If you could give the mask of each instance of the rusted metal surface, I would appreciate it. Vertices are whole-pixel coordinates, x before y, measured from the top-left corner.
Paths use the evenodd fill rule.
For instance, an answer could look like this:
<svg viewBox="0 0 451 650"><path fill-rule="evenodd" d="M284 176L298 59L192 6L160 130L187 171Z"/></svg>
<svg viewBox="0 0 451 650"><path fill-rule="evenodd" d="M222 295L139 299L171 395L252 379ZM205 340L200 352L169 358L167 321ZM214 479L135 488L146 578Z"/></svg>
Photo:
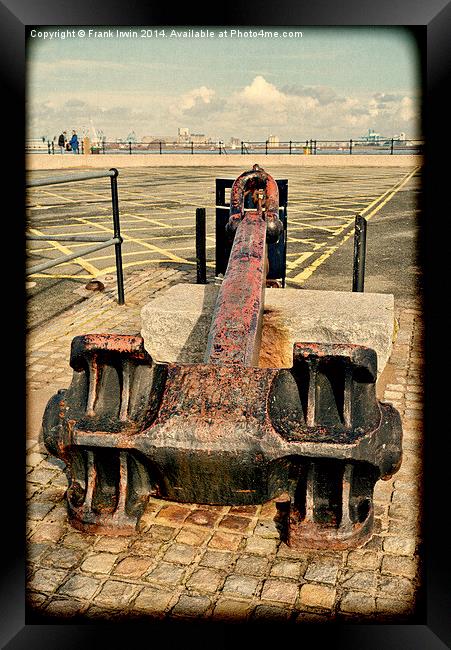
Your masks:
<svg viewBox="0 0 451 650"><path fill-rule="evenodd" d="M252 198L251 205L258 206L265 212L264 217L267 224L267 243L277 241L283 230L283 225L279 218L279 194L277 184L274 179L256 164L251 171L245 172L238 177L234 182L231 189L230 208L230 212L229 221L226 228L232 234L235 232L238 225L243 218L246 204L246 197L250 194Z"/></svg>
<svg viewBox="0 0 451 650"><path fill-rule="evenodd" d="M401 422L396 409L376 399L377 358L374 351L357 345L300 343L294 345L292 368L256 368L265 276L265 237L268 227L261 206L244 214L238 224L231 258L214 313L204 364L154 364L139 336L90 334L73 340L70 360L74 373L70 387L51 398L42 421L46 448L66 462L69 485L67 495L69 517L74 526L87 531L126 534L135 528L150 495L179 502L238 505L258 504L274 498L278 500L282 538L293 547L348 548L363 543L372 532L374 483L397 472L401 459Z"/></svg>
<svg viewBox="0 0 451 650"><path fill-rule="evenodd" d="M216 363L239 364L246 366L257 365L260 346L266 276L266 223L260 211L246 212L235 236L228 267L217 298L208 339L205 361L212 364Z"/></svg>

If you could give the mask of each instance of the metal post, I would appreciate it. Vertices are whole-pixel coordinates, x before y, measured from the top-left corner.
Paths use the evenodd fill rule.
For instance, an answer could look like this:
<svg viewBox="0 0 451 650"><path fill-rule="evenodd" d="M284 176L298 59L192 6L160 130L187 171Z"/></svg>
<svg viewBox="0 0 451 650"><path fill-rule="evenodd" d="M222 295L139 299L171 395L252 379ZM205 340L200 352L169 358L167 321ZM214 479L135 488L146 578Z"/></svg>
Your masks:
<svg viewBox="0 0 451 650"><path fill-rule="evenodd" d="M365 218L360 215L356 215L355 220L354 248L353 277L352 292L364 292L365 263L366 259L366 242L367 222Z"/></svg>
<svg viewBox="0 0 451 650"><path fill-rule="evenodd" d="M50 146L50 143L51 142L47 141L48 152L49 156L51 152Z"/></svg>
<svg viewBox="0 0 451 650"><path fill-rule="evenodd" d="M119 243L115 244L116 268L117 273L118 295L118 304L123 306L125 301L124 296L124 291L123 274L122 261L121 246L123 241L120 232L119 212L118 193L117 183L118 169L112 168L109 170L115 173L111 178L111 190L113 215L114 237L119 239Z"/></svg>
<svg viewBox="0 0 451 650"><path fill-rule="evenodd" d="M162 143L160 140L159 145L159 152L161 156L162 153Z"/></svg>
<svg viewBox="0 0 451 650"><path fill-rule="evenodd" d="M129 152L130 156L132 154L131 141L129 141Z"/></svg>
<svg viewBox="0 0 451 650"><path fill-rule="evenodd" d="M268 140L266 140L265 145L265 153L267 156L268 152Z"/></svg>
<svg viewBox="0 0 451 650"><path fill-rule="evenodd" d="M197 277L197 284L207 284L206 275L206 212L205 208L196 208L196 255Z"/></svg>
<svg viewBox="0 0 451 650"><path fill-rule="evenodd" d="M243 145L243 141L241 141L241 155L245 154L244 153Z"/></svg>
<svg viewBox="0 0 451 650"><path fill-rule="evenodd" d="M193 141L191 141L191 154L195 153L194 152L193 147Z"/></svg>
<svg viewBox="0 0 451 650"><path fill-rule="evenodd" d="M84 154L84 145L83 140L82 138L81 145L81 153Z"/></svg>
<svg viewBox="0 0 451 650"><path fill-rule="evenodd" d="M102 153L105 154L105 142L102 138Z"/></svg>
<svg viewBox="0 0 451 650"><path fill-rule="evenodd" d="M393 155L394 145L394 140L392 137L391 142L391 152L390 150L391 155Z"/></svg>
<svg viewBox="0 0 451 650"><path fill-rule="evenodd" d="M223 142L219 141L219 155L221 155L222 151L221 145L222 143Z"/></svg>
<svg viewBox="0 0 451 650"><path fill-rule="evenodd" d="M350 145L349 150L350 148L349 152L351 156L352 153L352 149L353 141L354 140L350 139Z"/></svg>
<svg viewBox="0 0 451 650"><path fill-rule="evenodd" d="M54 154L54 143L52 140L51 146L52 154Z"/></svg>
<svg viewBox="0 0 451 650"><path fill-rule="evenodd" d="M317 152L317 142L318 141L314 140L314 153L316 156Z"/></svg>
<svg viewBox="0 0 451 650"><path fill-rule="evenodd" d="M292 142L290 139L289 144L289 153L291 156L292 150Z"/></svg>

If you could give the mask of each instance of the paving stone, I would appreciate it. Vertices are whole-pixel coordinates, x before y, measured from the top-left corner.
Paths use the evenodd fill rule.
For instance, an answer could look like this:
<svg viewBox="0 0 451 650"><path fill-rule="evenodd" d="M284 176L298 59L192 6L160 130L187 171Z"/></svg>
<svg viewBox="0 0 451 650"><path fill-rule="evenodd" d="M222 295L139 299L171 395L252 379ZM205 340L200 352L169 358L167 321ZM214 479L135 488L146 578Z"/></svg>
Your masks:
<svg viewBox="0 0 451 650"><path fill-rule="evenodd" d="M378 579L378 591L380 596L397 597L412 596L414 592L413 585L411 581L404 577L396 576L391 576L381 575Z"/></svg>
<svg viewBox="0 0 451 650"><path fill-rule="evenodd" d="M28 562L37 562L44 554L50 550L53 550L54 546L44 542L40 543L28 542L26 549L26 558Z"/></svg>
<svg viewBox="0 0 451 650"><path fill-rule="evenodd" d="M117 554L126 550L129 545L130 545L131 541L128 537L119 537L115 538L110 536L104 536L97 538L94 544L94 551L103 551L114 554Z"/></svg>
<svg viewBox="0 0 451 650"><path fill-rule="evenodd" d="M153 540L167 541L173 538L176 534L178 530L174 528L167 526L156 524L151 526L146 534L151 536Z"/></svg>
<svg viewBox="0 0 451 650"><path fill-rule="evenodd" d="M229 621L242 621L248 618L252 611L252 604L248 601L240 601L227 598L219 598L216 604L212 615L214 619Z"/></svg>
<svg viewBox="0 0 451 650"><path fill-rule="evenodd" d="M180 582L185 572L185 568L165 562L160 562L154 570L146 576L147 580L153 581L169 585L175 585Z"/></svg>
<svg viewBox="0 0 451 650"><path fill-rule="evenodd" d="M57 591L61 594L77 598L90 600L101 585L101 581L95 578L79 575L74 575Z"/></svg>
<svg viewBox="0 0 451 650"><path fill-rule="evenodd" d="M288 578L299 579L300 575L305 569L305 563L292 561L288 560L282 560L275 562L271 569L271 576L284 577Z"/></svg>
<svg viewBox="0 0 451 650"><path fill-rule="evenodd" d="M46 501L35 501L34 503L30 503L29 507L27 509L27 515L28 519L42 520L49 513L51 509L55 507L54 503Z"/></svg>
<svg viewBox="0 0 451 650"><path fill-rule="evenodd" d="M395 555L385 555L382 560L381 573L384 574L390 574L402 576L410 578L414 578L418 569L418 562L414 559L408 557Z"/></svg>
<svg viewBox="0 0 451 650"><path fill-rule="evenodd" d="M117 608L126 606L135 596L139 591L140 587L139 586L117 580L109 579L103 585L99 593L95 596L94 601L97 604L109 606L113 606Z"/></svg>
<svg viewBox="0 0 451 650"><path fill-rule="evenodd" d="M161 509L156 516L156 520L166 520L171 522L180 524L184 522L184 521L190 513L189 509L176 505L169 505L171 506L166 506Z"/></svg>
<svg viewBox="0 0 451 650"><path fill-rule="evenodd" d="M204 615L211 605L211 600L205 596L198 596L182 595L177 603L171 612L171 615L185 617L194 617L196 618Z"/></svg>
<svg viewBox="0 0 451 650"><path fill-rule="evenodd" d="M366 551L356 550L350 552L347 558L347 565L348 567L364 569L370 569L374 570L378 569L381 561L379 554L371 551Z"/></svg>
<svg viewBox="0 0 451 650"><path fill-rule="evenodd" d="M388 553L395 554L403 556L411 556L415 553L416 545L416 541L414 538L404 537L387 536L384 540L383 547L384 551Z"/></svg>
<svg viewBox="0 0 451 650"><path fill-rule="evenodd" d="M309 565L304 576L304 580L319 582L333 585L336 581L339 569L339 565L319 562L314 562Z"/></svg>
<svg viewBox="0 0 451 650"><path fill-rule="evenodd" d="M246 540L246 544L245 548L246 552L251 553L268 556L276 551L278 542L277 540L264 538L260 537L250 537Z"/></svg>
<svg viewBox="0 0 451 650"><path fill-rule="evenodd" d="M344 573L341 583L342 586L349 590L356 591L368 591L374 588L375 584L375 571L356 571L347 569Z"/></svg>
<svg viewBox="0 0 451 650"><path fill-rule="evenodd" d="M260 506L254 505L241 505L237 506L233 506L229 509L230 514L237 514L245 516L252 517L258 513Z"/></svg>
<svg viewBox="0 0 451 650"><path fill-rule="evenodd" d="M240 532L246 532L249 527L250 527L251 523L250 519L248 518L236 515L225 515L221 520L219 524L219 528L224 528Z"/></svg>
<svg viewBox="0 0 451 650"><path fill-rule="evenodd" d="M174 596L172 591L157 589L153 587L145 587L139 594L132 606L136 609L148 611L163 612L169 605Z"/></svg>
<svg viewBox="0 0 451 650"><path fill-rule="evenodd" d="M224 578L224 574L212 569L206 568L199 568L194 572L186 583L186 587L198 591L215 592L223 582Z"/></svg>
<svg viewBox="0 0 451 650"><path fill-rule="evenodd" d="M291 610L284 608L275 606L267 605L258 605L255 609L252 616L252 621L265 622L287 622L290 618L291 614Z"/></svg>
<svg viewBox="0 0 451 650"><path fill-rule="evenodd" d="M79 616L86 608L86 603L70 599L53 599L48 605L44 612L48 615L57 617L61 619L68 619Z"/></svg>
<svg viewBox="0 0 451 650"><path fill-rule="evenodd" d="M199 508L190 513L185 520L185 524L193 524L199 526L203 526L207 527L212 528L219 519L221 517L221 513Z"/></svg>
<svg viewBox="0 0 451 650"><path fill-rule="evenodd" d="M244 555L239 557L234 568L235 573L240 574L244 574L256 576L261 576L265 574L268 568L269 562L267 558L255 556L256 555Z"/></svg>
<svg viewBox="0 0 451 650"><path fill-rule="evenodd" d="M27 588L30 590L34 590L48 594L53 592L67 577L67 571L59 569L48 569L44 568L42 569L38 569L31 579L27 582Z"/></svg>
<svg viewBox="0 0 451 650"><path fill-rule="evenodd" d="M71 531L66 534L62 540L62 544L68 547L80 549L85 550L89 548L94 544L95 538L91 535Z"/></svg>
<svg viewBox="0 0 451 650"><path fill-rule="evenodd" d="M240 544L242 537L231 533L222 532L216 531L208 543L209 548L214 548L222 550L237 550Z"/></svg>
<svg viewBox="0 0 451 650"><path fill-rule="evenodd" d="M224 552L211 550L207 550L202 557L199 563L201 566L205 566L210 567L221 569L226 569L230 564L233 558L233 554L230 552Z"/></svg>
<svg viewBox="0 0 451 650"><path fill-rule="evenodd" d="M130 556L118 562L113 571L114 575L133 577L139 577L145 574L152 565L154 560L151 558L140 556Z"/></svg>
<svg viewBox="0 0 451 650"><path fill-rule="evenodd" d="M52 547L41 560L41 565L51 566L68 569L76 566L81 560L83 556L82 552L78 550L68 548L61 546L56 547Z"/></svg>
<svg viewBox="0 0 451 650"><path fill-rule="evenodd" d="M211 535L211 531L186 529L186 528L180 531L175 539L178 543L191 545L196 547L200 547Z"/></svg>
<svg viewBox="0 0 451 650"><path fill-rule="evenodd" d="M48 596L37 592L29 591L26 595L26 603L27 607L33 610L41 610L44 604L47 600Z"/></svg>
<svg viewBox="0 0 451 650"><path fill-rule="evenodd" d="M399 614L410 615L413 613L414 608L414 604L412 600L399 598L393 599L380 597L382 598L376 598L376 611L379 613L384 614L401 615Z"/></svg>
<svg viewBox="0 0 451 650"><path fill-rule="evenodd" d="M164 556L164 560L167 562L171 562L181 564L190 564L194 559L198 552L198 549L188 545L182 544L173 544L169 549Z"/></svg>
<svg viewBox="0 0 451 650"><path fill-rule="evenodd" d="M339 604L339 609L344 612L368 614L375 613L376 608L375 598L357 591L345 591L343 594Z"/></svg>
<svg viewBox="0 0 451 650"><path fill-rule="evenodd" d="M65 532L66 530L65 525L60 522L56 522L52 523L42 523L37 526L34 531L32 538L34 542L41 542L48 541L53 543L57 543Z"/></svg>
<svg viewBox="0 0 451 650"><path fill-rule="evenodd" d="M264 538L274 539L279 540L280 536L280 533L275 522L270 520L271 521L259 521L254 531L254 534L260 536Z"/></svg>
<svg viewBox="0 0 451 650"><path fill-rule="evenodd" d="M223 594L232 593L244 597L252 597L256 592L259 582L258 578L250 577L252 576L234 575L229 575L226 580L223 589Z"/></svg>
<svg viewBox="0 0 451 650"><path fill-rule="evenodd" d="M298 584L294 582L290 582L272 578L268 578L264 583L261 595L261 600L267 600L294 605L298 596L299 590Z"/></svg>
<svg viewBox="0 0 451 650"><path fill-rule="evenodd" d="M97 573L108 574L111 570L118 556L108 553L101 552L93 555L88 556L84 561L81 566L82 571L93 573Z"/></svg>
<svg viewBox="0 0 451 650"><path fill-rule="evenodd" d="M299 601L301 606L315 607L327 609L331 609L334 604L336 592L334 588L320 584L305 584L301 586Z"/></svg>

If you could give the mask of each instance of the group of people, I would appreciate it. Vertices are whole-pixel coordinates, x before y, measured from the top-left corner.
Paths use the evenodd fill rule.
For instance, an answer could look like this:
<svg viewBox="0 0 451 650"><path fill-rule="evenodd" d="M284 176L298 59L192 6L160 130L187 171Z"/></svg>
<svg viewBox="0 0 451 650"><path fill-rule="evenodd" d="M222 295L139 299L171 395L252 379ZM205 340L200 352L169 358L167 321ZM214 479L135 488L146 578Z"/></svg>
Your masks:
<svg viewBox="0 0 451 650"><path fill-rule="evenodd" d="M67 151L71 151L76 154L78 153L79 145L78 137L75 130L72 130L72 137L68 140L66 131L63 131L59 136L58 141L58 145L60 148L61 155Z"/></svg>

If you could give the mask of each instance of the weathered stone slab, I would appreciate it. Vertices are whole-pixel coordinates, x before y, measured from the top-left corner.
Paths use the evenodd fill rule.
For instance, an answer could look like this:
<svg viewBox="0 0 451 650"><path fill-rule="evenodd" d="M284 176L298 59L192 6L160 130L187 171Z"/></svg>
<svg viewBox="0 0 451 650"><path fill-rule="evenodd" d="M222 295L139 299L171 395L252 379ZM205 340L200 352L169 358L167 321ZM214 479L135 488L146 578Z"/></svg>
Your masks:
<svg viewBox="0 0 451 650"><path fill-rule="evenodd" d="M327 342L360 344L374 349L378 357L378 374L382 371L390 355L394 332L394 297L390 294L361 293L328 291L317 291L287 288L283 289L266 289L260 365L266 367L292 367L292 350L294 342ZM198 363L203 361L212 314L219 286L180 284L174 286L144 306L141 312L142 325L141 331L146 349L156 361Z"/></svg>

